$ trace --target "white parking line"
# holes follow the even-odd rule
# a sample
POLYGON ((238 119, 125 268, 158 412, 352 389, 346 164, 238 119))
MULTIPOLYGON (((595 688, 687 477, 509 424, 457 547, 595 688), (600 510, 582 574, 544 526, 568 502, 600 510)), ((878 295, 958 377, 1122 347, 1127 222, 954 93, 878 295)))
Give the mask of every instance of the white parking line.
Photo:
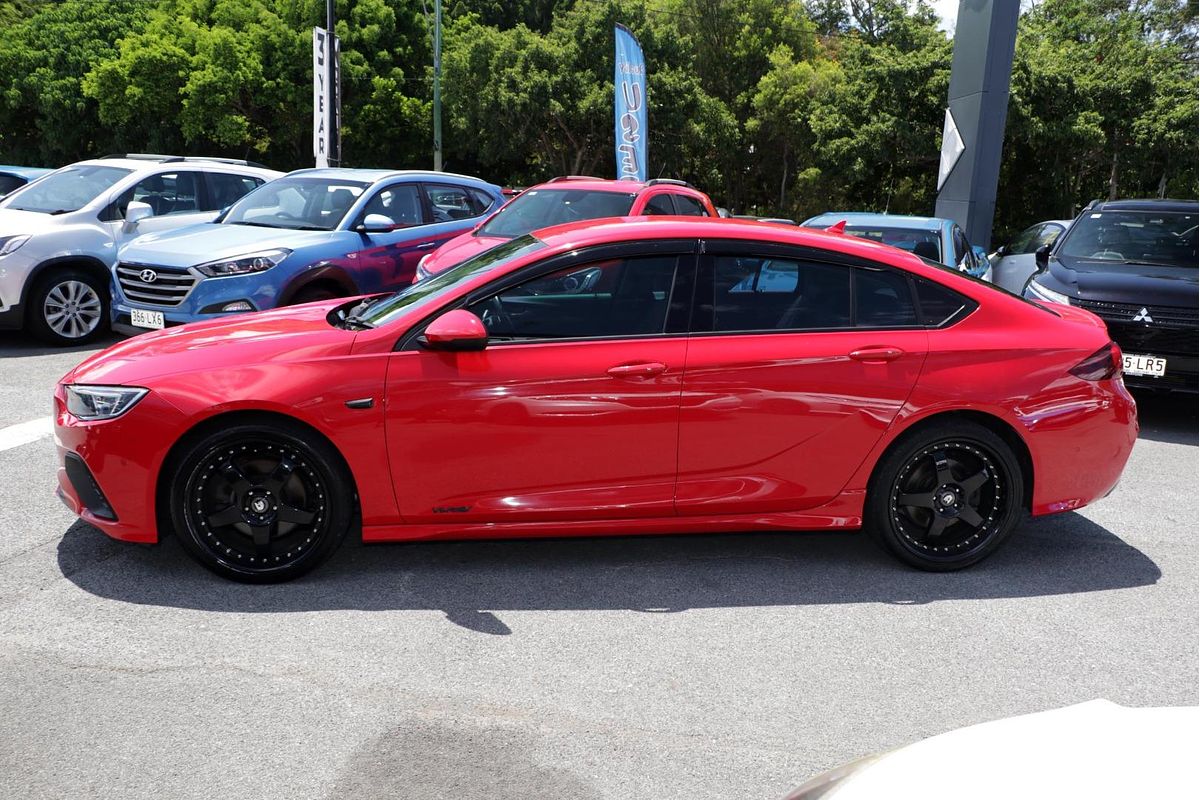
POLYGON ((30 443, 53 434, 53 417, 45 417, 18 424, 0 428, 0 452, 30 443))

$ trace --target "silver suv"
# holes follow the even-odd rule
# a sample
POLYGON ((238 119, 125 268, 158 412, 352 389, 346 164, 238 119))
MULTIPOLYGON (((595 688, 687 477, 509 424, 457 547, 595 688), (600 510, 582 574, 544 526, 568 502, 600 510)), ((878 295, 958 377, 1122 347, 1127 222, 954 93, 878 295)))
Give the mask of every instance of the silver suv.
POLYGON ((123 155, 83 161, 62 168, 0 199, 0 328, 24 328, 55 346, 81 344, 101 336, 109 327, 111 270, 120 246, 141 234, 209 221, 249 191, 283 174, 250 162, 227 159, 148 155, 123 155))

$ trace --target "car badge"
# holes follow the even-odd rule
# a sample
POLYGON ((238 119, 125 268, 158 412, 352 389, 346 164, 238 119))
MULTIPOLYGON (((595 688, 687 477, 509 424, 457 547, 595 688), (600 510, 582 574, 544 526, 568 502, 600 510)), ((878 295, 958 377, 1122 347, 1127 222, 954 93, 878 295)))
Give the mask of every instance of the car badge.
POLYGON ((1146 307, 1143 307, 1138 314, 1133 317, 1131 321, 1138 322, 1152 323, 1153 320, 1146 307))
POLYGON ((158 275, 154 270, 146 269, 139 274, 140 279, 145 283, 153 283, 158 279, 158 275))

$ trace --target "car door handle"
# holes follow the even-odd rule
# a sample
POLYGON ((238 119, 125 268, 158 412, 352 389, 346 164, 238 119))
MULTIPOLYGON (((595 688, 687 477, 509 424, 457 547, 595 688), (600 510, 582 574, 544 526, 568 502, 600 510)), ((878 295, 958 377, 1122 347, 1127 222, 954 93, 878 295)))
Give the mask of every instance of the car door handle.
POLYGON ((903 355, 903 351, 894 347, 867 347, 850 352, 848 356, 852 359, 865 362, 885 362, 894 360, 903 355))
POLYGON ((645 362, 641 363, 620 365, 609 368, 607 374, 616 378, 648 378, 664 373, 668 367, 664 364, 655 362, 645 362))
POLYGON ((437 246, 438 242, 436 241, 429 241, 431 242, 426 242, 416 245, 416 249, 428 249, 437 246))

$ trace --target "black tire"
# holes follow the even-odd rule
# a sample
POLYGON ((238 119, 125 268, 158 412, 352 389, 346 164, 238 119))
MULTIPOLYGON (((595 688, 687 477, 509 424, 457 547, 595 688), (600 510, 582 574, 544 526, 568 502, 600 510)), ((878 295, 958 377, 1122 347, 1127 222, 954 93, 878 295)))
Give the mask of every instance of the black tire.
POLYGON ((986 558, 1008 538, 1021 518, 1023 483, 1020 464, 1008 444, 991 430, 964 420, 930 424, 900 437, 877 464, 869 483, 864 519, 866 529, 884 549, 905 563, 926 571, 950 571, 965 568, 986 558))
POLYGON ((107 333, 110 325, 110 300, 107 283, 86 270, 75 267, 51 268, 38 279, 28 296, 27 327, 35 336, 51 345, 60 346, 82 345, 93 341, 107 333))
POLYGON ((355 506, 353 479, 336 449, 301 426, 278 422, 238 425, 211 433, 194 442, 178 461, 170 485, 169 509, 172 526, 186 550, 206 568, 225 578, 246 583, 274 583, 292 580, 324 562, 339 546, 351 524, 355 506))
POLYGON ((290 301, 288 305, 295 305, 337 298, 344 295, 327 286, 321 285, 311 285, 300 289, 290 301))

